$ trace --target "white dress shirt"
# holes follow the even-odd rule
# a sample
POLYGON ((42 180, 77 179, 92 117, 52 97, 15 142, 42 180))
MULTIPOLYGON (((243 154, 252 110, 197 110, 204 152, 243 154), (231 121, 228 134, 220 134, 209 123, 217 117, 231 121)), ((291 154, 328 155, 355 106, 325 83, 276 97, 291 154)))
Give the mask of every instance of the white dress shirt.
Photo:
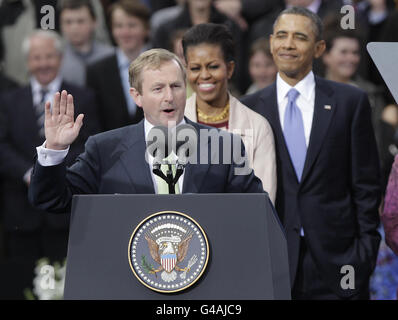
MULTIPOLYGON (((314 75, 312 71, 310 71, 305 78, 304 78, 293 87, 288 84, 281 78, 278 72, 276 83, 278 107, 282 130, 283 130, 284 126, 284 119, 285 111, 287 106, 288 100, 287 94, 291 88, 294 88, 300 93, 296 100, 296 104, 302 113, 304 129, 305 139, 307 148, 308 148, 313 118, 315 102, 315 79, 314 75)), ((304 237, 304 231, 302 227, 299 234, 304 237)))
MULTIPOLYGON (((41 166, 52 166, 60 164, 66 157, 69 151, 69 147, 64 150, 54 150, 45 148, 46 141, 41 146, 36 147, 38 157, 36 158, 41 166)), ((152 166, 154 158, 150 154, 146 153, 146 158, 148 161, 149 166, 152 180, 155 192, 158 193, 157 187, 156 176, 152 173, 153 166, 152 166)), ((145 119, 144 121, 145 139, 146 140, 149 132, 154 126, 145 119)), ((179 191, 182 193, 184 174, 183 172, 178 181, 179 191)), ((177 125, 185 124, 185 119, 184 119, 177 125)), ((172 156, 177 160, 177 156, 172 152, 172 156)))
POLYGON ((308 148, 310 136, 313 118, 314 109, 315 101, 315 80, 314 75, 311 70, 304 79, 303 79, 293 87, 292 87, 283 80, 278 73, 276 82, 278 107, 282 130, 283 130, 284 126, 284 119, 285 111, 287 106, 288 100, 287 94, 291 88, 294 88, 300 93, 296 101, 296 103, 302 114, 303 120, 304 130, 306 145, 308 148))
POLYGON ((45 87, 40 84, 33 76, 30 81, 32 91, 33 103, 34 106, 38 105, 41 101, 41 90, 43 89, 47 90, 47 94, 45 96, 45 102, 49 101, 52 102, 53 97, 56 92, 59 92, 61 86, 62 80, 63 79, 59 76, 58 76, 46 86, 45 87))

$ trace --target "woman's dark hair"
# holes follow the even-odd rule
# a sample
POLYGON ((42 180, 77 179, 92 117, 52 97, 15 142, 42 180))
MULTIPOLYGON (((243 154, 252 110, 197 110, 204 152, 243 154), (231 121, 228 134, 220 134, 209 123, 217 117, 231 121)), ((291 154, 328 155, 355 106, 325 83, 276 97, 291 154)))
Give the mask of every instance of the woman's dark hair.
POLYGON ((184 34, 182 41, 183 50, 185 59, 187 60, 187 51, 189 47, 196 46, 202 44, 220 45, 224 58, 226 62, 234 61, 235 47, 233 36, 228 27, 222 24, 208 23, 204 24, 199 24, 192 27, 184 34))

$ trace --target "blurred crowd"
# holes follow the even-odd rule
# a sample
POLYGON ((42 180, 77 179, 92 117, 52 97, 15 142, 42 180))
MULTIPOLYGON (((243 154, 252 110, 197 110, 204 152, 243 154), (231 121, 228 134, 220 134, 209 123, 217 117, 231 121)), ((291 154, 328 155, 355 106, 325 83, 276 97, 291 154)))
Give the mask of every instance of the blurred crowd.
MULTIPOLYGON (((89 135, 140 122, 143 117, 142 109, 136 106, 129 93, 128 69, 131 62, 146 49, 161 47, 174 52, 184 61, 182 38, 186 31, 196 25, 209 22, 226 25, 234 37, 235 47, 234 57, 235 69, 229 84, 229 91, 238 98, 266 87, 275 81, 277 70, 270 52, 269 39, 275 19, 281 11, 290 6, 303 6, 318 14, 324 23, 325 54, 314 63, 314 73, 327 79, 357 86, 368 93, 372 109, 373 122, 380 159, 383 191, 386 186, 394 157, 398 152, 398 107, 366 50, 366 44, 373 41, 398 41, 398 1, 389 0, 117 0, 0 0, 0 260, 6 270, 28 274, 33 271, 34 260, 44 256, 55 261, 66 257, 69 219, 67 215, 52 216, 31 207, 27 200, 30 171, 37 147, 43 143, 43 132, 35 132, 42 124, 43 102, 51 100, 54 93, 64 88, 74 95, 77 111, 86 114, 84 130, 70 155, 70 162, 83 150, 85 141, 89 135), (355 10, 355 29, 342 30, 340 22, 345 13, 339 12, 344 5, 352 5, 355 10), (43 25, 54 17, 54 30, 43 30, 43 25), (55 9, 53 17, 43 10, 48 5, 55 9), (9 266, 3 261, 14 261, 9 266)), ((0 284, 5 276, 0 273, 0 284)))

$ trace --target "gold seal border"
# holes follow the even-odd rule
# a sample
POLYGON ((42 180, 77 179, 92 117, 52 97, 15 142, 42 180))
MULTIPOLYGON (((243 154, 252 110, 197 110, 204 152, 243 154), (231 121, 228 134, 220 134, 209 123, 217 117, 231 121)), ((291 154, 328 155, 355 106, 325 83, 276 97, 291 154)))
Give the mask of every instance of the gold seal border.
POLYGON ((163 211, 152 214, 140 222, 133 232, 130 238, 128 246, 128 259, 130 267, 132 271, 135 276, 143 285, 152 290, 157 292, 164 293, 173 293, 182 291, 190 287, 200 279, 207 267, 208 262, 210 253, 209 250, 209 245, 208 240, 206 234, 198 222, 194 219, 188 215, 178 211, 166 210, 168 211, 163 211), (195 223, 195 226, 199 228, 205 240, 207 253, 206 260, 202 269, 200 273, 195 280, 188 285, 183 287, 176 290, 169 291, 158 289, 152 287, 146 283, 138 276, 133 267, 131 261, 131 244, 134 237, 136 233, 145 222, 156 216, 161 215, 167 213, 172 213, 181 215, 195 223))

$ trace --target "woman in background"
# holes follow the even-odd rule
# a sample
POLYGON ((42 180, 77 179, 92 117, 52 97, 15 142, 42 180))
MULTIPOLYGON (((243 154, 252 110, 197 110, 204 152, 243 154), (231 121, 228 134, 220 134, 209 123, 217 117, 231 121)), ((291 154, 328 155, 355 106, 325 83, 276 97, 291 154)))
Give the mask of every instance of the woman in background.
POLYGON ((228 92, 228 80, 232 77, 235 66, 234 55, 235 51, 233 37, 226 26, 218 24, 207 23, 196 25, 187 31, 182 39, 183 50, 187 66, 187 79, 194 92, 187 101, 185 114, 190 120, 214 127, 227 130, 241 135, 251 167, 256 175, 262 180, 264 190, 268 192, 271 202, 275 202, 276 188, 276 165, 274 139, 272 130, 267 120, 241 103, 228 92))
POLYGON ((386 107, 386 102, 383 88, 372 83, 360 77, 357 72, 361 59, 361 53, 362 35, 355 30, 343 30, 336 26, 336 19, 331 17, 325 25, 325 32, 326 50, 322 57, 322 60, 325 66, 325 78, 334 81, 353 85, 362 89, 368 94, 372 112, 372 121, 378 148, 380 158, 382 175, 381 180, 383 193, 387 183, 388 176, 394 157, 389 150, 393 136, 394 128, 390 126, 388 120, 391 108, 394 109, 394 105, 386 107))
POLYGON ((249 72, 252 83, 246 92, 246 95, 251 94, 270 85, 275 81, 276 77, 278 71, 273 59, 270 49, 269 40, 266 38, 260 38, 255 41, 251 47, 249 57, 249 72))
POLYGON ((398 255, 398 154, 394 161, 389 178, 388 185, 387 185, 385 198, 384 207, 381 218, 385 232, 386 242, 387 244, 396 255, 398 255))

